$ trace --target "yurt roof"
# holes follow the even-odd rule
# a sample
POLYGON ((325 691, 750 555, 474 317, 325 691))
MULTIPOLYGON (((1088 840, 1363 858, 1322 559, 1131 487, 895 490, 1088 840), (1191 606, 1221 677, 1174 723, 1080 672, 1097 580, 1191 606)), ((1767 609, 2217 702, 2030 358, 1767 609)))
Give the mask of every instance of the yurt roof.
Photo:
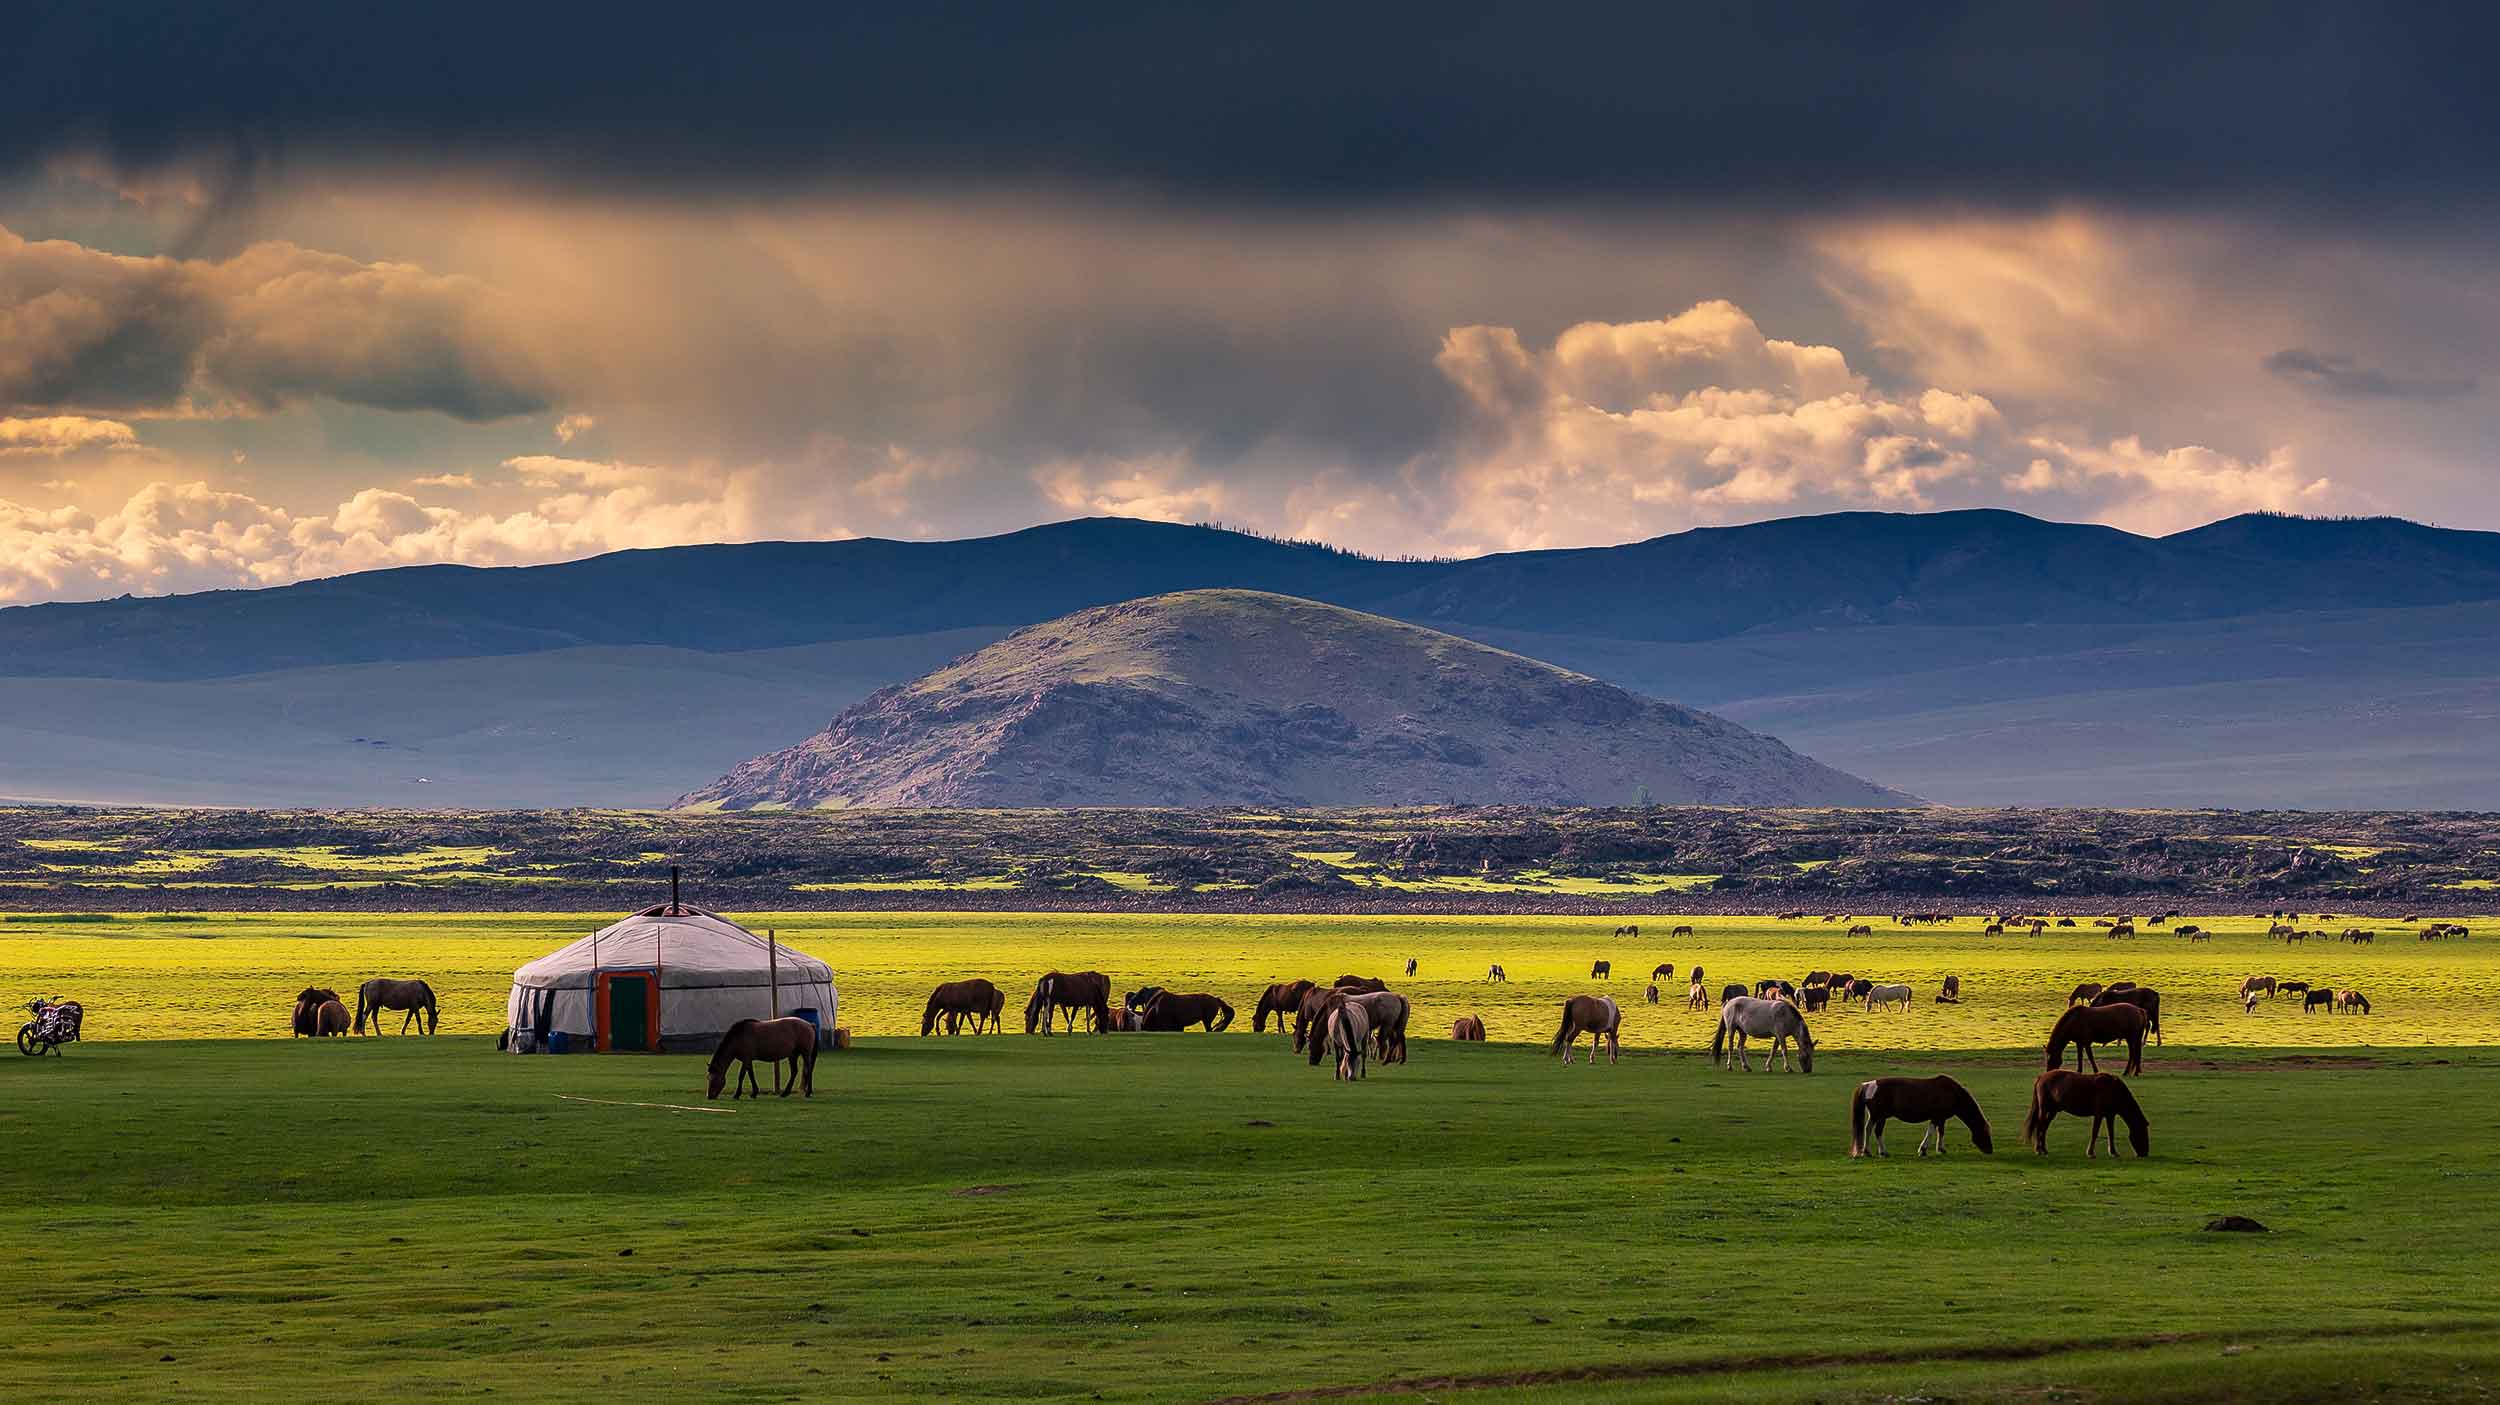
MULTIPOLYGON (((683 904, 653 907, 633 914, 521 967, 513 977, 517 985, 543 987, 587 985, 596 970, 658 969, 664 988, 761 984, 771 959, 767 939, 707 910, 683 904)), ((782 943, 777 954, 783 982, 831 981, 831 970, 823 961, 782 943)))

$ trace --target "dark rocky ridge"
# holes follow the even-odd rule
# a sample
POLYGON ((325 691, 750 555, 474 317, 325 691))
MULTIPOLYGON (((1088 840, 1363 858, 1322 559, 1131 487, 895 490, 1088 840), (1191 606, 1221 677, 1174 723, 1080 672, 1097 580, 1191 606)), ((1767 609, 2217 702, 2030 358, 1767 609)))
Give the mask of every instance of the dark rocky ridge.
POLYGON ((1729 721, 1453 636, 1309 600, 1246 590, 1180 592, 1087 610, 1025 629, 914 682, 876 692, 798 746, 752 760, 679 803, 721 809, 1272 805, 1290 807, 1436 803, 1575 804, 1900 805, 1913 798, 1834 770, 1729 721))

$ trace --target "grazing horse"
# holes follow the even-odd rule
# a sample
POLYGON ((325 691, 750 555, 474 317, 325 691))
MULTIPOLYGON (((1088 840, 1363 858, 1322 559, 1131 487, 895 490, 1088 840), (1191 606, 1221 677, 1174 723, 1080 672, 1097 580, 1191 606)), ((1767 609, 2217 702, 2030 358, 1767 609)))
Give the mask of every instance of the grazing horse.
POLYGON ((1654 980, 1672 980, 1676 970, 1672 963, 1661 963, 1653 969, 1650 977, 1654 980))
POLYGON ((2059 1017, 2046 1044, 2044 1068, 2058 1068, 2070 1043, 2076 1046, 2078 1071, 2088 1059, 2094 1072, 2098 1071, 2093 1045, 2124 1040, 2129 1048, 2124 1073, 2141 1074, 2141 1054, 2149 1023, 2145 1010, 2131 1004, 2071 1007, 2059 1017))
POLYGON ((1889 983, 1870 987, 1866 997, 1866 1009, 1870 1012, 1879 1007, 1887 1008, 1897 1004, 1901 1012, 1907 1012, 1910 1008, 1914 993, 1912 986, 1906 983, 1889 983))
POLYGON ((1489 967, 1486 979, 1488 983, 1507 983, 1507 974, 1501 965, 1497 963, 1489 967))
POLYGON ((2322 1007, 2332 1013, 2336 996, 2332 989, 2321 987, 2308 990, 2304 996, 2303 1014, 2313 1013, 2322 1007))
POLYGON ((960 1019, 970 1017, 976 1035, 1003 1000, 1003 995, 992 982, 984 978, 942 983, 933 990, 924 1006, 922 1037, 933 1033, 940 1018, 945 1018, 949 1035, 958 1032, 960 1019))
POLYGON ((1941 991, 1937 999, 1939 1003, 1959 1003, 1961 994, 1961 983, 1958 975, 1949 975, 1944 978, 1941 991))
POLYGON ((2068 999, 2069 1006, 2089 1002, 2102 994, 2105 988, 2100 982, 2086 982, 2077 985, 2070 992, 2068 999))
POLYGON ((1407 1063, 1408 1024, 1412 1008, 1406 997, 1395 992, 1385 991, 1365 994, 1348 994, 1348 1002, 1363 1005, 1375 1040, 1377 1061, 1383 1065, 1407 1063))
POLYGON ((1309 979, 1272 984, 1262 993, 1254 1011, 1254 1033, 1264 1033, 1270 1015, 1274 1016, 1280 1033, 1286 1029, 1288 1015, 1298 1008, 1304 996, 1316 987, 1309 979))
POLYGON ((1652 1005, 1660 1004, 1660 988, 1654 981, 1646 986, 1645 1003, 1652 1005))
POLYGON ((1872 936, 1872 926, 1865 924, 1859 924, 1848 927, 1846 935, 1852 936, 1872 936))
POLYGON ((1609 960, 1600 959, 1593 962, 1590 979, 1611 979, 1611 964, 1609 960))
POLYGON ((402 1034, 407 1033, 411 1022, 415 1022, 429 1035, 436 1032, 439 1022, 436 998, 429 984, 421 979, 399 979, 377 978, 365 981, 359 987, 353 1027, 356 1034, 363 1034, 368 1013, 372 1016, 374 1035, 379 1036, 383 1010, 404 1011, 402 1034))
POLYGON ((1351 1081, 1365 1077, 1364 1063, 1371 1036, 1368 1012, 1358 997, 1338 1000, 1327 1014, 1325 1025, 1311 1039, 1311 1062, 1314 1067, 1319 1063, 1324 1047, 1336 1054, 1335 1077, 1338 1081, 1351 1081))
POLYGON ((1293 1051, 1298 1054, 1305 1052, 1313 1034, 1323 1026, 1327 1011, 1346 998, 1348 993, 1338 987, 1315 987, 1306 992, 1296 1010, 1293 1028, 1293 1051))
POLYGON ((1193 1025, 1202 1025, 1209 1033, 1219 1033, 1228 1028, 1234 1017, 1234 1008, 1213 994, 1158 991, 1142 1004, 1130 1007, 1139 1015, 1138 1028, 1151 1032, 1179 1032, 1193 1025))
POLYGON ((1746 987, 1740 984, 1731 983, 1723 986, 1720 993, 1720 1003, 1723 1007, 1729 1000, 1746 997, 1748 993, 1746 987))
POLYGON ((1856 978, 1851 981, 1844 990, 1844 1000, 1866 1001, 1875 984, 1868 978, 1856 978))
POLYGON ((2129 1128, 2130 1140, 2139 1158, 2149 1156, 2149 1123, 2132 1092, 2122 1079, 2106 1074, 2086 1074, 2060 1069, 2043 1072, 2035 1081, 2030 1107, 2021 1133, 2037 1154, 2047 1154, 2046 1131, 2059 1113, 2091 1118, 2086 1157, 2094 1157, 2102 1129, 2106 1126, 2113 1157, 2117 1157, 2116 1122, 2123 1120, 2129 1128))
POLYGON ((350 1028, 349 1012, 335 991, 325 988, 308 988, 299 994, 292 1017, 292 1031, 294 1036, 311 1037, 346 1036, 350 1028))
POLYGON ((1800 992, 1799 1007, 1806 1013, 1821 1012, 1827 1008, 1831 997, 1831 989, 1827 986, 1807 986, 1800 992))
POLYGON ((2355 1012, 2366 1015, 2370 1012, 2370 1001, 2357 989, 2346 988, 2336 991, 2336 1008, 2338 1012, 2355 1012))
POLYGON ((1694 928, 1689 925, 1678 925, 1670 930, 1670 939, 1681 937, 1688 938, 1694 936, 1694 928))
POLYGON ((1707 989, 1701 973, 1696 969, 1691 978, 1688 988, 1687 1009, 1697 1011, 1706 1008, 1707 1000, 1707 989))
POLYGON ((1416 958, 1410 957, 1405 960, 1404 974, 1409 977, 1417 975, 1418 963, 1416 958))
POLYGON ((1592 1038, 1592 1046, 1589 1063, 1593 1068, 1600 1046, 1606 1051, 1610 1063, 1619 1061, 1620 1009, 1611 997, 1580 995, 1565 1001, 1560 1027, 1548 1052, 1561 1054, 1564 1067, 1569 1065, 1577 1038, 1584 1034, 1592 1038))
POLYGON ((1612 933, 1613 938, 1632 938, 1637 939, 1639 935, 1639 929, 1637 925, 1626 924, 1617 926, 1612 933))
POLYGON ((1333 988, 1361 993, 1375 993, 1384 991, 1388 988, 1384 980, 1352 975, 1340 975, 1333 983, 1333 988))
POLYGON ((1793 1000, 1797 989, 1792 983, 1782 979, 1773 978, 1756 982, 1752 993, 1759 997, 1768 997, 1775 993, 1793 1000))
POLYGON ((1956 1079, 1943 1075, 1927 1078, 1887 1077, 1861 1083, 1851 1097, 1851 1157, 1868 1155, 1885 1156, 1884 1131, 1888 1119, 1928 1124, 1929 1130, 1918 1145, 1918 1154, 1925 1157, 1932 1142, 1939 1156, 1944 1154, 1946 1122, 1958 1117, 1968 1128, 1973 1145, 1984 1153, 1993 1153, 1989 1124, 1974 1098, 1956 1079))
POLYGON ((1095 971, 1068 973, 1053 971, 1038 980, 1025 1012, 1025 1027, 1028 1035, 1035 1033, 1038 1022, 1041 1035, 1049 1036, 1054 1016, 1065 1013, 1068 1031, 1073 1034, 1078 1013, 1089 1015, 1097 1032, 1109 1032, 1112 1027, 1109 1008, 1110 985, 1107 976, 1095 971))
POLYGON ((1478 1016, 1469 1015, 1460 1017, 1453 1022, 1451 1039, 1462 1042, 1483 1042, 1486 1037, 1485 1025, 1478 1016))
POLYGON ((2125 984, 2107 989, 2091 1003, 2096 1007, 2108 1007, 2118 1005, 2131 1005, 2143 1011, 2146 1017, 2149 1030, 2157 1046, 2163 1043, 2161 1021, 2161 996, 2157 989, 2125 984))
POLYGON ((1797 1007, 1784 1001, 1760 999, 1739 995, 1724 1002, 1710 1050, 1712 1062, 1751 1071, 1747 1047, 1749 1037, 1769 1037, 1773 1042, 1763 1069, 1769 1072, 1776 1058, 1784 1070, 1789 1066, 1788 1045, 1793 1038, 1797 1047, 1798 1070, 1811 1074, 1813 1061, 1813 1042, 1804 1019, 1797 1007), (1732 1048, 1728 1040, 1734 1034, 1732 1048))
POLYGON ((2285 996, 2297 993, 2306 993, 2311 988, 2308 982, 2296 980, 2280 980, 2275 983, 2274 993, 2279 996, 2285 996))
POLYGON ((741 1019, 731 1025, 712 1054, 708 1069, 707 1100, 716 1100, 723 1088, 731 1061, 741 1064, 737 1085, 730 1091, 734 1102, 750 1087, 759 1099, 762 1091, 753 1070, 754 1061, 764 1059, 775 1071, 776 1095, 786 1097, 796 1088, 812 1099, 812 1072, 818 1047, 817 1030, 813 1023, 793 1016, 774 1019, 741 1019), (784 1086, 782 1064, 789 1063, 789 1084, 784 1086))
POLYGON ((2244 1002, 2252 1001, 2254 996, 2261 994, 2271 996, 2275 993, 2276 981, 2272 976, 2252 976, 2246 978, 2239 989, 2239 993, 2244 1002))

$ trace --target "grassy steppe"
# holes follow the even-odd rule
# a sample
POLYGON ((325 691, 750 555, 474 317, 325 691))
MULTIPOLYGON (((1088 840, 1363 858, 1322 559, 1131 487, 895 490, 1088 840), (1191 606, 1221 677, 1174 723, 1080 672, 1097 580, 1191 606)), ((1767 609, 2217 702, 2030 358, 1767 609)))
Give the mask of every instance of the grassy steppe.
POLYGON ((816 1099, 741 1105, 726 1115, 565 1100, 699 1103, 698 1060, 498 1057, 482 1039, 87 1044, 58 1059, 0 1062, 0 1242, 20 1291, 0 1370, 86 1398, 346 1398, 418 1387, 429 1398, 1166 1400, 1463 1375, 1558 1373, 1483 1399, 2224 1399, 2481 1398, 2500 1359, 2500 1051, 2442 1051, 2310 1064, 2247 1050, 2207 1067, 2174 1051, 2136 1084, 2155 1123, 2150 1161, 2086 1161, 2080 1124, 2060 1122, 2047 1160, 2012 1145, 2032 1069, 2018 1055, 1829 1053, 1811 1077, 1714 1072, 1693 1056, 1629 1052, 1621 1066, 1564 1070, 1528 1046, 1419 1044, 1413 1064, 1339 1087, 1267 1041, 1178 1037, 872 1041, 820 1064, 816 1099), (1862 1076, 1943 1068, 1969 1082, 1998 1125, 1999 1154, 1919 1161, 1904 1134, 1883 1163, 1844 1158, 1847 1091, 1862 1076), (2275 1234, 2201 1233, 2218 1213, 2254 1215, 2275 1234))
MULTIPOLYGON (((1987 938, 1978 919, 1904 930, 1879 917, 1873 937, 1848 938, 1837 925, 1752 918, 1641 918, 1642 938, 1615 940, 1607 918, 1086 914, 736 914, 832 964, 842 997, 841 1020, 866 1036, 916 1032, 925 994, 938 981, 985 974, 1020 1004, 1034 977, 1048 969, 1102 969, 1122 992, 1149 983, 1214 992, 1235 1003, 1245 1031, 1258 991, 1277 979, 1356 973, 1389 977, 1418 1001, 1418 1031, 1444 1034, 1456 1014, 1481 1014, 1495 1040, 1550 1038, 1561 999, 1587 989, 1609 989, 1625 1006, 1628 1045, 1693 1049, 1708 1039, 1714 1015, 1682 1009, 1683 973, 1700 962, 1716 986, 1833 968, 1915 985, 1918 1002, 1906 1016, 1836 1011, 1815 1021, 1816 1037, 1835 1048, 1933 1049, 2036 1046, 2075 983, 2127 977, 2163 990, 2168 1038, 2213 1046, 2500 1045, 2500 952, 2485 921, 2472 941, 2426 944, 2389 921, 2371 946, 2312 941, 2291 948, 2264 938, 2260 919, 2195 917, 2220 935, 2196 945, 2156 929, 2120 942, 2089 926, 1987 938), (2374 1004, 2370 1017, 2305 1016, 2291 999, 2244 1014, 2235 996, 2243 977, 2259 972, 2363 989, 2374 1004), (1662 961, 1678 967, 1660 1008, 1641 1004, 1649 971, 1662 961), (1940 1007, 1931 1000, 1947 973, 1963 978, 1966 1003, 1940 1007), (1610 984, 1589 981, 1590 961, 1604 955, 1615 964, 1610 984), (1486 966, 1503 962, 1511 982, 1484 985, 1486 966), (1420 961, 1416 979, 1399 976, 1407 956, 1420 961), (1696 927, 1692 938, 1667 935, 1680 922, 1696 927)), ((0 992, 74 996, 88 1007, 90 1038, 284 1037, 295 994, 309 982, 349 992, 368 975, 424 975, 439 991, 445 1032, 486 1033, 501 1029, 513 969, 613 919, 611 915, 278 913, 76 922, 20 917, 0 922, 0 992)))

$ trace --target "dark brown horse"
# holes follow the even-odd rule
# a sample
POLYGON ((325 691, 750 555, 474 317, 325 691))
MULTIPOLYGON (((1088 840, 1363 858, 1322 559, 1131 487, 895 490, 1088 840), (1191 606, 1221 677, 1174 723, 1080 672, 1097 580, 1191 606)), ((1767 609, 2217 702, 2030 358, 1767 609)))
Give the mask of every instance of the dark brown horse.
POLYGON ((1140 1007, 1135 1007, 1139 1016, 1139 1028, 1151 1032, 1179 1032, 1193 1025, 1201 1025, 1210 1033, 1221 1033, 1234 1019, 1234 1008, 1213 994, 1163 991, 1154 995, 1140 1007))
POLYGON ((1384 980, 1350 975, 1340 975, 1333 983, 1333 988, 1364 993, 1375 993, 1384 991, 1388 988, 1384 980))
POLYGON ((2113 1157, 2117 1157, 2116 1123, 2123 1120, 2129 1128, 2131 1142, 2138 1157, 2149 1156, 2149 1122, 2124 1080, 2107 1074, 2085 1074, 2056 1068, 2041 1074, 2035 1081, 2030 1107, 2021 1134, 2037 1153, 2047 1154, 2046 1130, 2060 1112, 2092 1119, 2086 1156, 2095 1156, 2102 1129, 2106 1126, 2113 1157))
POLYGON ((311 1037, 346 1036, 351 1026, 349 1012, 334 990, 323 988, 308 988, 299 994, 292 1017, 292 1031, 295 1036, 311 1037))
POLYGON ((1453 1022, 1452 1040, 1463 1042, 1483 1042, 1486 1037, 1485 1026, 1479 1017, 1471 1015, 1460 1017, 1453 1022))
POLYGON ((2157 989, 2122 983, 2105 990, 2091 1002, 2096 1008, 2122 1004, 2134 1006, 2145 1013, 2149 1030, 2157 1046, 2162 1043, 2161 1013, 2161 996, 2157 989))
POLYGON ((1564 1065, 1568 1066, 1576 1039, 1584 1033, 1592 1038, 1592 1048, 1589 1061, 1593 1067, 1600 1046, 1606 1051, 1610 1063, 1619 1061, 1620 1011, 1611 997, 1580 995, 1565 1001, 1561 1024, 1549 1052, 1562 1055, 1564 1065))
POLYGON ((1972 1095, 1956 1079, 1942 1075, 1929 1078, 1885 1077, 1861 1083, 1851 1097, 1851 1157, 1869 1154, 1885 1155, 1884 1130, 1888 1120, 1897 1118, 1906 1122, 1928 1124, 1930 1130, 1919 1144, 1918 1155, 1926 1155, 1931 1141, 1940 1155, 1945 1151, 1946 1122, 1958 1118, 1968 1127, 1972 1142, 1983 1153, 1993 1153, 1989 1124, 1972 1095))
POLYGON ((1308 980, 1271 984, 1262 994, 1254 1011, 1254 1032, 1264 1034, 1269 1016, 1274 1015, 1280 1034, 1286 1030, 1289 1016, 1298 1009, 1304 996, 1314 989, 1314 983, 1308 980))
POLYGON ((2086 982, 2077 985, 2069 994, 2068 1003, 2072 1005, 2089 1002, 2102 994, 2105 988, 2100 982, 2086 982))
POLYGON ((1295 1013, 1293 1028, 1294 1052, 1298 1054, 1305 1052, 1311 1035, 1322 1023, 1328 1010, 1343 1000, 1348 993, 1345 989, 1336 987, 1323 988, 1314 987, 1304 995, 1295 1013))
POLYGON ((717 1100, 727 1079, 727 1068, 734 1061, 740 1064, 737 1086, 730 1091, 734 1102, 750 1088, 759 1099, 762 1092, 752 1066, 760 1058, 775 1070, 775 1094, 786 1098, 792 1090, 801 1090, 812 1099, 812 1073, 818 1046, 816 1025, 793 1016, 766 1020, 740 1019, 725 1032, 709 1061, 706 1100, 717 1100), (789 1064, 789 1082, 784 1086, 782 1064, 789 1064))
POLYGON ((2305 991, 2303 1008, 2304 1014, 2311 1013, 2323 1008, 2332 1013, 2335 999, 2335 992, 2331 988, 2317 987, 2305 991))
POLYGON ((1066 973, 1054 971, 1039 979, 1025 1011, 1026 1033, 1050 1034, 1053 1017, 1064 1014, 1069 1032, 1073 1034, 1078 1014, 1088 1015, 1096 1032, 1111 1032, 1112 1026, 1109 1008, 1110 983, 1106 975, 1093 971, 1066 973))
POLYGON ((1003 993, 990 981, 984 978, 971 979, 940 984, 933 990, 924 1007, 922 1036, 933 1034, 939 1020, 944 1017, 949 1035, 957 1033, 960 1019, 970 1017, 975 1034, 980 1032, 985 1020, 994 1019, 1003 1005, 1003 993))
POLYGON ((2124 1073, 2141 1074, 2141 1054, 2149 1022, 2144 1010, 2129 1003, 2104 1006, 2072 1006, 2057 1020, 2045 1048, 2045 1068, 2058 1068, 2069 1044, 2077 1046, 2077 1070, 2089 1060, 2094 1071, 2098 1072, 2094 1044, 2125 1040, 2129 1050, 2124 1073))
POLYGON ((353 1026, 358 1035, 363 1033, 368 1015, 372 1017, 374 1033, 378 1036, 382 1025, 382 1012, 386 1010, 404 1011, 402 1033, 406 1034, 412 1022, 428 1035, 437 1032, 439 1019, 436 997, 429 984, 421 979, 375 978, 360 984, 353 1026))

